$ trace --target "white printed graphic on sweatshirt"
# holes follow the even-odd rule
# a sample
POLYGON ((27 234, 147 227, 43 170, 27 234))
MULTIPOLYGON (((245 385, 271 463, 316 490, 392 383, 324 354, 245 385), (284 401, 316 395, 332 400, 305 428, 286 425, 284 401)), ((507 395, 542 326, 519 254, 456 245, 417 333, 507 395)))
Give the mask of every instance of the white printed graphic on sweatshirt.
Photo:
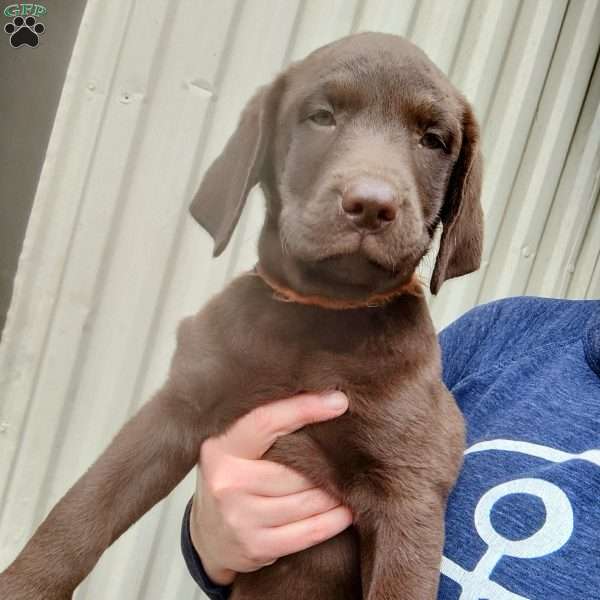
MULTIPOLYGON (((471 572, 444 556, 441 565, 441 572, 461 586, 460 600, 530 600, 525 597, 512 592, 490 579, 492 572, 503 556, 527 559, 542 557, 559 549, 569 540, 573 531, 573 510, 567 495, 555 484, 536 478, 518 478, 493 487, 480 498, 475 509, 474 522, 478 534, 487 546, 487 550, 471 572), (491 521, 491 514, 494 506, 500 499, 512 494, 526 494, 539 498, 545 507, 546 518, 541 528, 526 538, 519 540, 508 539, 495 530, 491 521)), ((498 451, 520 453, 558 463, 579 459, 600 466, 600 450, 594 449, 578 454, 573 454, 538 444, 509 440, 499 439, 476 443, 465 452, 465 456, 479 452, 498 451)))

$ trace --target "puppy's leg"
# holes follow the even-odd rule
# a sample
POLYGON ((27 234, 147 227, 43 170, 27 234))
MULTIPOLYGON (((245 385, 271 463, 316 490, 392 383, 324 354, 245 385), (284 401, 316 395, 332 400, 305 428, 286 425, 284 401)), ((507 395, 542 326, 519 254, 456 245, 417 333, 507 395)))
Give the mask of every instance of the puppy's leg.
POLYGON ((439 579, 439 569, 443 548, 445 499, 431 491, 408 498, 400 493, 395 501, 381 506, 381 512, 374 511, 356 520, 356 525, 360 535, 361 565, 364 600, 436 600, 439 579))
POLYGON ((7 600, 61 600, 70 598, 75 588, 93 567, 105 549, 142 515, 171 491, 195 464, 199 448, 204 437, 199 411, 192 405, 180 398, 169 381, 121 430, 103 454, 55 506, 17 558, 0 577, 0 595, 7 600))
POLYGON ((298 600, 362 600, 358 546, 356 531, 351 526, 333 538, 298 553, 280 558, 273 564, 252 573, 242 574, 236 578, 230 600, 279 600, 287 598, 298 600))

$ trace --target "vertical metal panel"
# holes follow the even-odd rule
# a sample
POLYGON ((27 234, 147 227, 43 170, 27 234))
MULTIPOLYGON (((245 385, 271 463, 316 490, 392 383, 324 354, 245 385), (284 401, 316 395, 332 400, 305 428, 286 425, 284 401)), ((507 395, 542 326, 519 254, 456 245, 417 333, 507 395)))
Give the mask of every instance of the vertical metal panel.
MULTIPOLYGON (((187 205, 205 169, 221 149, 248 97, 282 67, 321 45, 355 30, 380 30, 406 35, 423 47, 472 101, 482 125, 486 168, 484 192, 486 219, 485 264, 479 273, 448 283, 430 305, 440 328, 479 301, 521 293, 573 297, 600 297, 600 68, 597 60, 600 43, 600 4, 595 0, 461 1, 331 0, 165 0, 109 2, 89 0, 69 69, 27 233, 0 355, 0 567, 9 562, 47 511, 97 455, 127 417, 161 384, 173 349, 176 321, 195 311, 225 280, 254 263, 256 238, 263 215, 261 192, 253 192, 230 247, 219 259, 211 260, 211 241, 187 218, 187 205)), ((111 548, 77 594, 81 598, 161 598, 201 597, 185 572, 178 550, 179 521, 194 480, 190 478, 111 548)), ((424 274, 434 262, 431 256, 424 261, 424 274)))

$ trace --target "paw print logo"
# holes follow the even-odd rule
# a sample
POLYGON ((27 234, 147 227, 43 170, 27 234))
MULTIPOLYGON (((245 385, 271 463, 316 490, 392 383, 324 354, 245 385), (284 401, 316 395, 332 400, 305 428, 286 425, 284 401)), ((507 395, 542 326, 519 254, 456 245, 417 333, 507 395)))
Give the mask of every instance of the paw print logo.
POLYGON ((11 22, 5 24, 4 31, 10 35, 10 45, 15 48, 24 45, 35 47, 39 44, 39 36, 45 32, 45 27, 42 23, 36 22, 35 17, 29 16, 25 18, 18 16, 11 22))

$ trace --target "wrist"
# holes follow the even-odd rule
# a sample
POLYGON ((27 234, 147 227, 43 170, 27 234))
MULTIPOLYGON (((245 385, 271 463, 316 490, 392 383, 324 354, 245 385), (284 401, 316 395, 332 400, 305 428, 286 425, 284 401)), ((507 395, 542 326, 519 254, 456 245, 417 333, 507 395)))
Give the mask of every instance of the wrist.
POLYGON ((193 546, 201 562, 205 572, 212 582, 220 586, 229 586, 235 580, 236 572, 221 565, 214 559, 211 553, 204 543, 202 539, 198 534, 196 523, 194 505, 197 498, 193 498, 192 509, 190 512, 190 537, 193 546))

